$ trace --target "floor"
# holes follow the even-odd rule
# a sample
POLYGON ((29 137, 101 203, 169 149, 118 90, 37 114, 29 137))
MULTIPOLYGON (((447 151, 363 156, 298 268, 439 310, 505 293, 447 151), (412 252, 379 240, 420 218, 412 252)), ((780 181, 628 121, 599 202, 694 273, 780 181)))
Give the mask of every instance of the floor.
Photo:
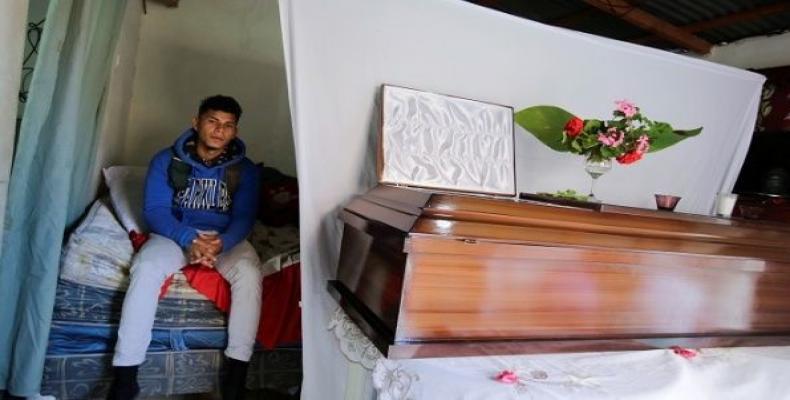
MULTIPOLYGON (((300 395, 289 395, 266 389, 255 391, 251 391, 248 393, 247 400, 298 400, 300 395)), ((144 399, 148 400, 221 400, 218 393, 205 393, 203 394, 199 394, 179 396, 161 397, 150 397, 144 399)))

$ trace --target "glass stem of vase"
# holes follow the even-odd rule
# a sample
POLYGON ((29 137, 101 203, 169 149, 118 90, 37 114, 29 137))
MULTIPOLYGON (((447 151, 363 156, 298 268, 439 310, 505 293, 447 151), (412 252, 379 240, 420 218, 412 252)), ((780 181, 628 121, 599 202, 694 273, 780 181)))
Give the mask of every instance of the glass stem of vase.
POLYGON ((594 190, 595 184, 597 180, 597 176, 593 177, 592 177, 590 190, 589 197, 591 198, 595 198, 594 194, 594 190))

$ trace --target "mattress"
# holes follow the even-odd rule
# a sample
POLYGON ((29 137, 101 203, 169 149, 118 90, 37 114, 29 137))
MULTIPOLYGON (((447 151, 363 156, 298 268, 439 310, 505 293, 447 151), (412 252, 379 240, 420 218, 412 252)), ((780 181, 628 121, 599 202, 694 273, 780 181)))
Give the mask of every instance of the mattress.
MULTIPOLYGON (((111 352, 117 337, 117 329, 124 293, 75 283, 61 279, 57 286, 55 303, 47 353, 51 355, 83 354, 111 352)), ((217 349, 224 348, 227 340, 226 326, 226 316, 215 308, 210 301, 179 298, 164 298, 159 302, 149 351, 185 351, 191 349, 217 349)))
MULTIPOLYGON (((118 291, 95 287, 60 279, 57 285, 53 320, 64 322, 97 323, 115 323, 119 322, 124 293, 118 291)), ((176 297, 169 296, 160 300, 157 309, 155 327, 182 327, 186 326, 205 327, 224 327, 226 322, 226 316, 215 307, 211 302, 204 300, 176 297)))
MULTIPOLYGON (((115 341, 117 326, 128 280, 128 271, 133 254, 130 239, 103 200, 95 202, 83 220, 73 232, 62 252, 60 276, 57 287, 48 354, 56 355, 110 352, 115 341)), ((201 294, 190 286, 181 272, 175 274, 166 296, 159 300, 150 351, 183 351, 191 349, 223 348, 227 339, 225 330, 226 316, 201 294)), ((259 265, 267 276, 283 266, 298 262, 298 229, 294 227, 277 228, 257 224, 249 239, 264 262, 259 265)))
MULTIPOLYGON (((60 321, 52 321, 47 352, 48 355, 64 355, 102 353, 112 353, 117 336, 118 324, 80 323, 67 323, 60 321)), ((197 349, 224 349, 227 342, 227 333, 225 327, 187 327, 167 328, 155 327, 152 331, 152 339, 147 352, 182 351, 197 349)))
MULTIPOLYGON (((61 399, 104 398, 110 381, 109 371, 123 299, 128 283, 128 272, 134 252, 127 234, 104 201, 98 200, 92 206, 82 221, 72 233, 62 251, 59 277, 41 392, 61 399)), ((143 395, 166 395, 205 392, 215 387, 223 358, 222 353, 227 341, 226 316, 201 294, 191 287, 181 272, 175 274, 165 297, 160 299, 146 361, 139 372, 143 395)), ((248 380, 248 387, 267 387, 287 391, 296 388, 301 380, 301 349, 295 347, 268 351, 255 350, 248 380)), ((299 261, 299 233, 296 227, 270 227, 256 223, 249 239, 262 261, 260 267, 265 277, 299 261)))
MULTIPOLYGON (((209 392, 216 389, 223 358, 221 350, 190 350, 192 351, 149 352, 146 359, 139 372, 139 381, 141 388, 141 397, 177 395, 181 394, 209 392)), ((41 394, 55 396, 58 400, 85 399, 104 399, 111 383, 111 377, 107 372, 111 366, 112 353, 50 356, 46 358, 41 394)), ((253 353, 247 383, 247 388, 260 388, 264 387, 287 393, 297 391, 301 381, 301 350, 297 348, 288 348, 253 353)))

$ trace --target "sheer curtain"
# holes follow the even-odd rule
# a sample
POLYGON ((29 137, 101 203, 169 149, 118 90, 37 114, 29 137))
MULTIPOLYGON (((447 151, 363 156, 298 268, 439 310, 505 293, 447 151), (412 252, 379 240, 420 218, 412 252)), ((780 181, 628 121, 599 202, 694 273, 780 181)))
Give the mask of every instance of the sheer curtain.
POLYGON ((57 278, 60 249, 65 229, 78 218, 90 201, 89 177, 98 135, 97 120, 112 61, 112 54, 126 1, 51 0, 37 59, 9 183, 4 238, 0 260, 0 302, 4 311, 0 314, 0 387, 17 396, 29 396, 38 393, 42 375, 57 278))
MULTIPOLYGON (((732 188, 751 136, 763 78, 757 74, 644 47, 539 24, 455 0, 410 0, 388 1, 350 0, 280 0, 290 99, 300 186, 303 281, 304 375, 303 399, 339 399, 352 391, 345 383, 355 381, 355 367, 327 326, 338 304, 327 293, 326 282, 335 272, 341 227, 336 219, 337 210, 353 196, 375 183, 376 101, 380 85, 385 83, 512 106, 517 110, 539 104, 555 104, 587 118, 609 117, 615 100, 628 99, 636 103, 649 117, 682 128, 705 127, 701 135, 650 156, 631 167, 617 166, 599 180, 595 192, 607 203, 654 208, 653 193, 670 193, 682 196, 678 211, 705 214, 710 212, 716 192, 732 188)), ((572 188, 582 192, 590 187, 581 157, 554 152, 517 127, 516 136, 517 190, 525 192, 552 191, 572 188)))

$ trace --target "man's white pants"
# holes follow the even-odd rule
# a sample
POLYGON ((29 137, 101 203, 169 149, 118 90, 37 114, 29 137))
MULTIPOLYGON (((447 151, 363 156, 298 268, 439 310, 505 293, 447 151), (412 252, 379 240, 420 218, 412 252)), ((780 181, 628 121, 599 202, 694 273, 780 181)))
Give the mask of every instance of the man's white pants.
MULTIPOLYGON (((160 289, 167 277, 182 268, 188 262, 185 253, 177 243, 163 236, 151 234, 149 239, 133 260, 131 271, 131 281, 124 300, 113 362, 113 366, 130 366, 142 364, 145 359, 146 351, 150 343, 160 289)), ((216 261, 216 269, 231 285, 231 305, 228 324, 228 344, 224 354, 228 357, 247 362, 251 357, 257 331, 261 307, 262 277, 256 252, 247 241, 243 241, 228 251, 221 253, 216 261)))

